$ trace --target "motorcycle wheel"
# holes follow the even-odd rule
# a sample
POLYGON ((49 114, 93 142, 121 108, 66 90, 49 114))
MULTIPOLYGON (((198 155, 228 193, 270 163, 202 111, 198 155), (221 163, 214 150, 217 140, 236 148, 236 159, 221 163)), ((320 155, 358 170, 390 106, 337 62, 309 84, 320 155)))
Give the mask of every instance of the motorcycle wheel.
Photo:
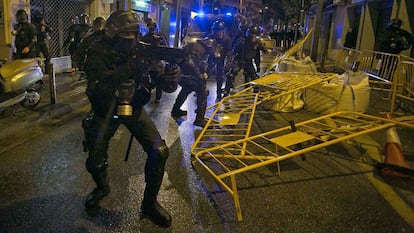
POLYGON ((41 97, 40 93, 35 91, 28 91, 23 101, 19 103, 24 107, 30 109, 32 109, 40 103, 41 97))

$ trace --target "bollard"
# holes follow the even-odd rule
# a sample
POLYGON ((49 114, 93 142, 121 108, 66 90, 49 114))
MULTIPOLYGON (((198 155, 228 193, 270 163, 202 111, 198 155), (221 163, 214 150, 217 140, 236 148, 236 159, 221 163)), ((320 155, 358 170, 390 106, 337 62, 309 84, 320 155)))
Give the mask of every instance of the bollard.
POLYGON ((52 105, 56 104, 56 85, 55 72, 53 67, 53 63, 49 63, 47 64, 48 68, 49 81, 50 93, 50 101, 52 105))

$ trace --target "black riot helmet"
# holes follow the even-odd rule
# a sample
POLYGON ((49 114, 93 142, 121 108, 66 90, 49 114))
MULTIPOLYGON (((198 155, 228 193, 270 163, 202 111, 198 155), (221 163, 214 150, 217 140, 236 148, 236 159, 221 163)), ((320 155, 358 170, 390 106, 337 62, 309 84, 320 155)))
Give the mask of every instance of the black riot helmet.
POLYGON ((106 19, 104 17, 100 16, 98 17, 96 17, 93 21, 92 26, 94 31, 99 31, 103 30, 105 25, 106 19))
POLYGON ((226 27, 224 21, 220 20, 217 20, 213 23, 212 28, 213 33, 215 36, 215 38, 220 40, 224 38, 225 29, 226 27))
POLYGON ((402 23, 401 19, 395 18, 397 19, 392 19, 388 25, 389 28, 400 28, 402 24, 402 23))
POLYGON ((148 18, 146 21, 148 30, 151 31, 155 31, 157 27, 157 23, 155 19, 151 18, 148 18))
POLYGON ((204 45, 206 47, 210 49, 213 49, 217 44, 216 40, 211 38, 205 38, 201 40, 200 39, 200 43, 204 45))
POLYGON ((16 16, 15 14, 17 22, 27 22, 28 20, 28 16, 25 10, 24 9, 20 9, 16 12, 16 16))
POLYGON ((81 24, 90 25, 90 18, 88 14, 82 13, 84 14, 79 15, 78 18, 78 23, 81 24))
POLYGON ((224 21, 220 20, 216 20, 216 22, 215 20, 212 26, 212 31, 214 32, 218 31, 222 31, 225 30, 226 27, 224 21))
POLYGON ((127 39, 134 39, 139 32, 139 24, 140 20, 138 15, 132 11, 118 10, 111 13, 106 22, 105 27, 106 34, 111 38, 113 38, 116 36, 127 39))
POLYGON ((241 20, 240 21, 238 27, 239 30, 244 33, 249 28, 249 24, 247 20, 243 19, 241 20))
POLYGON ((260 35, 261 33, 261 27, 259 25, 255 24, 251 26, 247 29, 246 33, 246 37, 255 37, 260 35))
POLYGON ((33 22, 40 23, 44 18, 43 12, 41 11, 35 11, 33 14, 32 18, 33 22))

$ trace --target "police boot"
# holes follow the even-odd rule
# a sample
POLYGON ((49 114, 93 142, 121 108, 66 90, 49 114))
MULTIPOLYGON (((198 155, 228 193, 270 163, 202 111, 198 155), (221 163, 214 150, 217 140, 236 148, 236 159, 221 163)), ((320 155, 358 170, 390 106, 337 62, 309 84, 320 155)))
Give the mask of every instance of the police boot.
POLYGON ((168 149, 165 145, 160 148, 151 152, 148 157, 145 167, 145 174, 146 186, 144 192, 144 197, 141 206, 141 219, 146 218, 150 220, 155 224, 163 228, 167 228, 171 225, 172 219, 169 213, 158 203, 157 198, 158 193, 160 189, 164 173, 164 168, 166 160, 169 154, 168 149))
POLYGON ((203 118, 199 117, 196 117, 195 122, 194 120, 193 125, 198 126, 204 128, 207 122, 206 121, 204 118, 203 116, 203 118))
POLYGON ((166 228, 170 227, 172 220, 172 219, 168 212, 167 212, 165 208, 160 205, 157 200, 152 201, 148 200, 144 200, 142 203, 141 208, 141 219, 146 218, 150 220, 155 224, 161 227, 166 228))
POLYGON ((187 115, 187 111, 179 109, 180 108, 173 108, 173 110, 171 112, 171 116, 174 117, 179 118, 179 117, 187 115))
POLYGON ((172 109, 171 114, 172 117, 176 117, 176 118, 187 115, 187 111, 181 110, 180 108, 185 101, 187 97, 187 95, 185 95, 181 91, 177 97, 172 109))
POLYGON ((193 125, 198 126, 204 128, 206 124, 205 115, 207 104, 207 94, 204 89, 204 91, 200 92, 200 96, 199 94, 197 98, 197 103, 196 118, 194 122, 193 121, 193 125))
POLYGON ((97 186, 87 197, 85 203, 85 207, 89 209, 93 209, 98 207, 101 200, 105 197, 110 193, 110 188, 108 182, 108 178, 106 172, 105 173, 98 175, 93 175, 93 178, 97 185, 97 186))

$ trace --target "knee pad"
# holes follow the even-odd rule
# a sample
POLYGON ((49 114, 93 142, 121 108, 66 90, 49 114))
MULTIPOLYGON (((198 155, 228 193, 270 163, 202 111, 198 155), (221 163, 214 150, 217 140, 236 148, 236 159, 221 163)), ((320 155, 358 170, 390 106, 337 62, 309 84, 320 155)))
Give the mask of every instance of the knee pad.
POLYGON ((154 148, 155 152, 159 155, 161 159, 166 160, 169 156, 169 149, 164 140, 162 140, 162 143, 156 148, 154 148))
POLYGON ((95 158, 91 156, 89 156, 86 162, 86 168, 89 173, 94 174, 98 174, 103 172, 107 169, 108 165, 108 160, 102 157, 98 158, 95 158))

